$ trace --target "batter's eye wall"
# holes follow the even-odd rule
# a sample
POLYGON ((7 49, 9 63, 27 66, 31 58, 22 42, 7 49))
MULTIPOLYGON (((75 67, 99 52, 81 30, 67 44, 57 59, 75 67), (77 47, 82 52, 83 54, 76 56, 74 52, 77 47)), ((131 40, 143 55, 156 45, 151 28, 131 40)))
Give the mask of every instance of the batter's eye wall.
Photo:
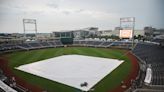
POLYGON ((61 38, 61 42, 64 44, 73 44, 73 38, 61 38))

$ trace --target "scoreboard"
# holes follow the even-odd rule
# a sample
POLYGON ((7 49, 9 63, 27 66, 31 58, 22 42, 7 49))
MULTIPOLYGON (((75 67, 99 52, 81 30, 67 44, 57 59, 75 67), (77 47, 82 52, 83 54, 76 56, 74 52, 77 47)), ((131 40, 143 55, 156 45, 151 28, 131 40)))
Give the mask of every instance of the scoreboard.
POLYGON ((124 38, 131 39, 132 37, 133 32, 132 34, 133 30, 120 30, 120 35, 119 36, 120 38, 124 38))

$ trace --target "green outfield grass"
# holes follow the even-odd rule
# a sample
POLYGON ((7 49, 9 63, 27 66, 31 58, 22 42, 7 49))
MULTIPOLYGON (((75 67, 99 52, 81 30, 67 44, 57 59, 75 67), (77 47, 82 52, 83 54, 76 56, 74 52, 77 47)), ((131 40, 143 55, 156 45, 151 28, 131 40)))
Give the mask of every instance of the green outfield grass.
POLYGON ((58 56, 62 55, 71 54, 75 54, 92 56, 108 58, 112 58, 125 60, 125 62, 120 65, 120 66, 107 76, 101 81, 96 85, 94 87, 95 90, 93 92, 108 92, 119 85, 120 85, 121 81, 125 79, 128 75, 131 69, 131 63, 127 56, 123 56, 127 51, 115 49, 96 48, 82 47, 69 47, 65 48, 54 48, 35 50, 28 51, 16 52, 7 55, 9 58, 9 67, 11 67, 12 68, 14 73, 25 80, 30 84, 39 86, 49 92, 80 92, 79 90, 56 82, 39 77, 34 75, 30 74, 14 69, 14 67, 17 67, 21 65, 39 61, 40 60, 42 60, 58 56))

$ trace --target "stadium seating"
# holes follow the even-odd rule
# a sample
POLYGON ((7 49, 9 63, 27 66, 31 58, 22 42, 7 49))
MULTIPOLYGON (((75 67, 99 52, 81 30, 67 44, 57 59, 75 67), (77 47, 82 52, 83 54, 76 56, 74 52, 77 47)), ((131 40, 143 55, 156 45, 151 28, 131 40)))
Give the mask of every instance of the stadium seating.
POLYGON ((0 45, 0 52, 8 52, 13 51, 18 49, 20 48, 13 44, 2 44, 4 45, 0 45))
MULTIPOLYGON (((73 43, 73 45, 79 45, 80 43, 79 42, 81 41, 77 40, 74 40, 73 43)), ((81 42, 84 44, 85 41, 81 42)))
MULTIPOLYGON (((19 44, 21 43, 17 44, 1 44, 0 47, 0 53, 4 53, 16 51, 20 50, 24 50, 39 49, 43 48, 58 47, 62 47, 64 46, 60 40, 56 40, 52 41, 48 41, 42 42, 37 41, 31 42, 26 42, 19 44)), ((74 46, 82 46, 97 47, 111 47, 124 48, 128 48, 128 50, 131 46, 131 43, 126 42, 114 41, 104 41, 91 39, 87 40, 89 39, 85 40, 74 40, 73 43, 74 46)))
POLYGON ((134 48, 132 52, 142 60, 144 61, 144 62, 147 66, 150 65, 151 65, 152 73, 152 77, 150 85, 153 86, 163 86, 164 88, 164 66, 163 68, 164 64, 164 56, 163 58, 164 52, 164 48, 156 44, 150 43, 138 43, 135 48, 134 48))
POLYGON ((52 46, 55 46, 55 43, 53 42, 46 42, 52 46))
POLYGON ((97 40, 91 39, 93 40, 75 40, 73 41, 73 45, 78 46, 82 46, 97 47, 114 47, 121 48, 130 49, 132 45, 132 43, 130 42, 114 41, 105 41, 97 40))
POLYGON ((13 52, 13 51, 24 50, 38 49, 52 47, 62 47, 63 45, 60 40, 54 40, 54 41, 40 42, 27 42, 20 44, 1 44, 0 47, 0 53, 13 52))
POLYGON ((40 44, 45 47, 47 47, 52 46, 47 42, 41 42, 40 44))
POLYGON ((41 44, 37 42, 33 42, 31 43, 27 43, 32 47, 37 48, 41 48, 41 44))
POLYGON ((26 49, 32 48, 29 44, 25 43, 21 44, 18 44, 18 48, 19 47, 23 49, 23 48, 26 49))
POLYGON ((60 40, 56 40, 54 41, 56 45, 56 47, 60 47, 63 46, 62 42, 60 40))

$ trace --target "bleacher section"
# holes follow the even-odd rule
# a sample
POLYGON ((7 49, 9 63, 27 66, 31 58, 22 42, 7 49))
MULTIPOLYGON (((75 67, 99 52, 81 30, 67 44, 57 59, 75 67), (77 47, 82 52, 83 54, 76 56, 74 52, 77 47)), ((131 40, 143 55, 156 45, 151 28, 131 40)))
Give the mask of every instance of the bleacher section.
POLYGON ((1 52, 6 51, 10 51, 19 49, 20 48, 15 45, 11 44, 3 44, 1 45, 0 46, 0 50, 1 52))
POLYGON ((0 53, 11 52, 20 50, 24 50, 39 49, 44 48, 57 47, 61 47, 64 45, 59 41, 61 40, 55 40, 53 41, 38 42, 27 42, 20 44, 6 44, 0 45, 0 53))
POLYGON ((57 40, 53 42, 56 44, 56 47, 60 47, 63 46, 62 42, 60 40, 57 40))
POLYGON ((130 49, 132 47, 132 43, 131 42, 117 41, 108 41, 94 40, 74 40, 73 43, 74 46, 81 46, 96 47, 107 47, 105 48, 111 47, 115 47, 119 48, 130 49))
MULTIPOLYGON (((156 89, 162 89, 163 91, 161 92, 164 92, 164 52, 164 48, 156 44, 150 43, 138 43, 135 48, 134 48, 132 52, 144 62, 147 67, 145 71, 146 75, 145 74, 145 79, 143 80, 145 83, 145 85, 149 87, 149 89, 153 88, 153 90, 156 89)), ((143 91, 143 90, 140 92, 149 92, 147 91, 143 91)), ((135 92, 139 92, 141 91, 137 91, 135 92)), ((154 91, 157 92, 159 91, 154 91)))

